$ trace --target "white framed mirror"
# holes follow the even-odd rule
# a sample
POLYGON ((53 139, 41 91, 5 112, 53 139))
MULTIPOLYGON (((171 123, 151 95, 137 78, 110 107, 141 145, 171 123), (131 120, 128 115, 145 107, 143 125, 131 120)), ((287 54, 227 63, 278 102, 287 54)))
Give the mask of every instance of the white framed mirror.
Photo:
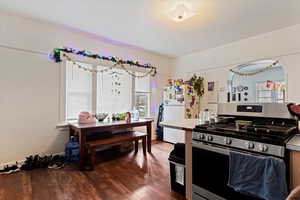
POLYGON ((272 103, 282 103, 286 102, 286 75, 283 67, 278 61, 272 60, 260 60, 238 65, 230 70, 228 85, 229 90, 227 98, 228 102, 239 102, 272 103))

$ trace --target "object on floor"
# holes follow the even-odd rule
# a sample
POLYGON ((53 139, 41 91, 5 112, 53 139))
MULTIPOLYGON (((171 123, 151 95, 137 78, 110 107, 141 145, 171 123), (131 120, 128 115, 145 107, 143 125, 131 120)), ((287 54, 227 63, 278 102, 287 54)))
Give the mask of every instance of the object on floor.
POLYGON ((20 164, 16 162, 16 164, 11 166, 5 166, 3 170, 2 168, 0 171, 0 175, 3 174, 9 174, 20 171, 21 170, 31 170, 40 168, 59 169, 65 166, 65 157, 63 156, 58 155, 52 156, 53 155, 48 156, 44 156, 42 157, 38 155, 33 155, 35 156, 31 156, 27 157, 23 164, 21 166, 20 164))
POLYGON ((65 148, 65 161, 68 162, 74 162, 79 161, 80 150, 79 147, 80 149, 79 143, 80 142, 76 141, 74 136, 71 136, 70 142, 66 143, 65 148))
POLYGON ((16 165, 18 164, 10 166, 5 166, 3 170, 2 168, 0 171, 0 175, 3 174, 10 174, 15 172, 20 171, 20 168, 16 165))
POLYGON ((174 145, 174 148, 169 155, 170 169, 171 185, 171 189, 184 195, 186 191, 185 188, 186 183, 185 178, 186 174, 185 165, 185 144, 181 143, 178 143, 174 145))
POLYGON ((31 156, 27 157, 24 163, 20 168, 22 170, 31 170, 40 168, 44 168, 59 169, 63 167, 64 167, 65 159, 65 157, 63 156, 58 155, 52 156, 53 155, 48 156, 44 156, 42 157, 38 155, 34 155, 36 156, 31 156))
POLYGON ((230 152, 229 176, 228 185, 238 192, 245 194, 254 196, 268 200, 285 200, 288 194, 286 179, 286 169, 284 161, 271 156, 267 157, 263 157, 246 154, 239 153, 235 152, 230 152))
POLYGON ((120 134, 114 136, 111 138, 93 141, 87 143, 86 147, 88 152, 90 152, 90 169, 93 170, 95 165, 96 156, 96 152, 97 148, 102 147, 106 145, 118 145, 121 143, 133 141, 135 142, 135 153, 139 152, 138 151, 138 143, 140 139, 142 140, 143 150, 144 155, 146 155, 146 143, 147 135, 146 133, 136 132, 130 132, 126 133, 120 134))

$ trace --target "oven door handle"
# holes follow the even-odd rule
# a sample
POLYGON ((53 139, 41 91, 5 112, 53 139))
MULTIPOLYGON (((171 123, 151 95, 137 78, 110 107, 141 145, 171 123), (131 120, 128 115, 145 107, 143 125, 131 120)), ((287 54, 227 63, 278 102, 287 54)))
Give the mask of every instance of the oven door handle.
POLYGON ((198 148, 217 153, 229 156, 231 152, 236 152, 244 154, 251 154, 257 156, 265 157, 265 155, 259 154, 252 152, 245 151, 241 150, 233 149, 227 147, 214 145, 212 144, 195 141, 192 141, 192 146, 198 148))
POLYGON ((229 155, 231 151, 231 150, 225 147, 223 148, 222 146, 222 148, 214 146, 213 145, 201 142, 193 141, 192 144, 192 146, 198 148, 217 153, 229 156, 229 155))

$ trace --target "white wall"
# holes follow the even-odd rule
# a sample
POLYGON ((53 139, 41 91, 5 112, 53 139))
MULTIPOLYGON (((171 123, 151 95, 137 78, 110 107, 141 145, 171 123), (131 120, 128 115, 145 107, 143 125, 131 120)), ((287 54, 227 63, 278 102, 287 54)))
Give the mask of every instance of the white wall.
POLYGON ((98 37, 65 27, 42 22, 29 19, 4 13, 0 13, 0 109, 1 113, 0 120, 0 164, 23 159, 29 155, 37 153, 55 153, 62 152, 67 138, 67 134, 60 132, 55 128, 59 121, 60 111, 60 65, 55 63, 48 58, 46 54, 31 53, 27 50, 48 53, 54 48, 63 46, 67 46, 82 49, 86 49, 106 55, 111 55, 126 59, 138 60, 142 62, 149 62, 158 68, 158 75, 152 80, 153 90, 151 101, 154 111, 151 115, 156 115, 159 103, 161 103, 162 89, 170 75, 170 68, 173 63, 171 58, 162 56, 143 50, 127 46, 113 44, 98 37), (24 48, 26 51, 19 50, 24 48))
MULTIPOLYGON (((175 71, 173 75, 177 78, 181 77, 188 79, 195 73, 203 75, 208 81, 219 81, 220 88, 225 89, 225 91, 220 92, 220 101, 225 102, 226 100, 226 88, 229 75, 229 69, 236 65, 250 61, 268 58, 274 60, 279 59, 287 74, 287 97, 289 101, 300 103, 300 96, 299 89, 300 81, 299 77, 300 71, 300 25, 289 27, 236 42, 226 45, 200 52, 195 53, 177 58, 175 62, 175 71)), ((216 105, 207 105, 207 96, 203 96, 201 109, 207 108, 215 109, 216 105)))

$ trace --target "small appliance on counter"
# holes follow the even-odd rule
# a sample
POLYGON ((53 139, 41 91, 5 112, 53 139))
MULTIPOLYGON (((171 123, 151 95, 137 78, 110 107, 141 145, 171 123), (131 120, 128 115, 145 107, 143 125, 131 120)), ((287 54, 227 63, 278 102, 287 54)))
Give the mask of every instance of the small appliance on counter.
MULTIPOLYGON (((287 142, 298 132, 297 121, 288 111, 287 104, 273 103, 226 103, 218 105, 217 117, 225 119, 217 123, 204 124, 196 126, 193 131, 192 149, 193 153, 193 160, 192 164, 193 172, 193 200, 229 200, 233 199, 250 200, 258 200, 262 198, 250 196, 237 192, 232 188, 227 186, 230 168, 230 155, 235 154, 240 154, 258 157, 262 159, 270 158, 274 158, 285 164, 288 175, 289 165, 289 157, 287 153, 286 146, 287 142)), ((286 182, 289 183, 288 176, 286 182)))

